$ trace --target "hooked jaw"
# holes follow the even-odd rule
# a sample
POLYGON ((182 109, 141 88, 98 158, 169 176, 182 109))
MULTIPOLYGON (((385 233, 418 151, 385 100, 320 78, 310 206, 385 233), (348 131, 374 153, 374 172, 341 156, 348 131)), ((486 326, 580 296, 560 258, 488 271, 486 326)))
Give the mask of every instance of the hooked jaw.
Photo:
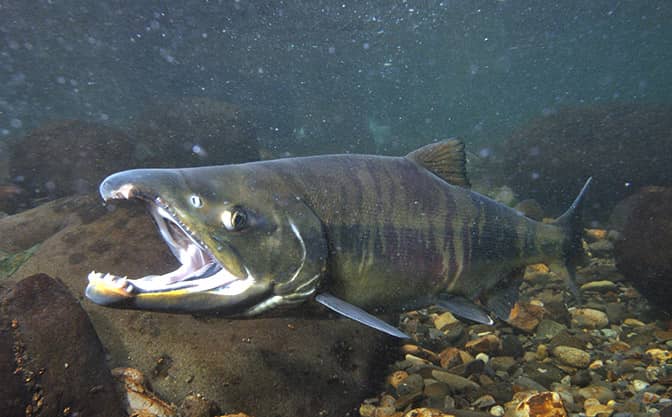
POLYGON ((162 275, 152 275, 136 279, 132 279, 108 273, 91 272, 88 277, 89 283, 86 289, 86 296, 95 303, 107 306, 137 308, 161 311, 188 312, 231 309, 235 312, 244 314, 245 305, 256 300, 264 294, 268 294, 272 289, 258 282, 245 266, 243 277, 235 274, 218 261, 206 244, 193 233, 190 229, 161 198, 156 191, 150 192, 147 183, 160 182, 169 184, 176 182, 174 170, 134 170, 119 173, 107 178, 100 186, 101 195, 105 201, 112 199, 139 199, 145 201, 163 239, 182 266, 175 270, 162 275))

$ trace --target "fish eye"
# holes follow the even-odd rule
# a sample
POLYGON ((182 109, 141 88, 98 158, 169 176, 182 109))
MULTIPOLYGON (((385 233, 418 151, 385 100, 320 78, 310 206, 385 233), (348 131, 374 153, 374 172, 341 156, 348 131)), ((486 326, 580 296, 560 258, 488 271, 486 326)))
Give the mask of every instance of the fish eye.
POLYGON ((200 196, 193 194, 195 195, 191 195, 190 200, 191 205, 196 208, 201 208, 203 205, 203 201, 200 196))
POLYGON ((220 218, 223 224, 227 230, 232 231, 236 231, 240 230, 244 228, 248 225, 248 218, 247 213, 243 210, 238 208, 231 211, 229 210, 224 210, 221 215, 220 218))

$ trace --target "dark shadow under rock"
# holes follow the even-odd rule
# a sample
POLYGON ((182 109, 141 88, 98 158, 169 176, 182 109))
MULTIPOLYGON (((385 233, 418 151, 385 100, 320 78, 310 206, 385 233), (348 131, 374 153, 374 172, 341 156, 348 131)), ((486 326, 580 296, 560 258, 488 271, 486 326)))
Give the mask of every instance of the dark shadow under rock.
POLYGON ((587 219, 591 216, 604 219, 616 202, 643 186, 650 185, 672 185, 672 178, 669 174, 669 168, 672 164, 672 107, 666 106, 623 104, 612 104, 599 106, 568 107, 546 116, 536 118, 511 135, 505 142, 502 149, 502 181, 523 198, 535 198, 549 215, 556 216, 565 211, 587 178, 592 175, 594 181, 588 194, 587 219))
MULTIPOLYGON (((218 404, 224 413, 242 411, 258 417, 305 415, 343 416, 347 414, 354 415, 362 399, 375 395, 380 387, 372 382, 383 378, 372 378, 372 374, 385 372, 389 359, 384 353, 396 349, 399 341, 354 322, 324 313, 321 307, 297 306, 289 315, 238 320, 219 318, 206 318, 105 308, 84 300, 83 304, 110 356, 110 367, 129 366, 141 370, 149 379, 157 395, 178 405, 190 392, 199 393, 218 404)), ((177 267, 177 262, 161 239, 144 207, 138 203, 125 202, 109 213, 86 224, 80 223, 61 229, 42 243, 36 253, 9 279, 14 280, 41 271, 60 277, 76 297, 82 300, 88 274, 92 269, 136 277, 167 272, 177 267)))
POLYGON ((2 330, 2 364, 12 363, 14 369, 9 373, 1 373, 3 379, 0 383, 12 397, 0 398, 0 404, 7 415, 44 416, 71 415, 121 417, 124 413, 109 370, 106 365, 104 350, 87 315, 62 283, 44 274, 37 274, 19 281, 2 296, 1 304, 2 330), (8 340, 11 344, 11 352, 7 352, 8 340))
POLYGON ((670 302, 672 298, 672 259, 670 255, 672 251, 672 188, 656 188, 650 187, 637 194, 635 198, 631 198, 631 203, 622 233, 615 245, 615 254, 616 266, 649 301, 666 311, 672 313, 670 302))

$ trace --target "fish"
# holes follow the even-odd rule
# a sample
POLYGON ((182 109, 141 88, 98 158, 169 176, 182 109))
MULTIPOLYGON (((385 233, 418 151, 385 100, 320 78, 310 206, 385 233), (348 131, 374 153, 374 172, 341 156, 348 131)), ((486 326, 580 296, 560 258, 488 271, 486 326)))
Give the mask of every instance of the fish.
POLYGON ((228 317, 252 317, 271 311, 279 311, 306 302, 317 302, 340 314, 395 337, 408 338, 407 334, 379 317, 383 313, 399 312, 435 305, 465 319, 493 325, 493 317, 506 320, 516 302, 524 268, 532 263, 560 261, 567 266, 569 289, 580 298, 574 279, 576 265, 582 257, 582 208, 590 177, 568 210, 552 223, 541 223, 472 190, 466 173, 465 148, 461 140, 453 138, 432 143, 401 157, 350 154, 306 156, 228 165, 173 169, 134 169, 116 173, 103 180, 99 188, 103 201, 136 199, 145 203, 161 236, 181 265, 176 271, 133 279, 120 275, 91 271, 85 293, 88 299, 103 306, 186 314, 210 314, 228 317))

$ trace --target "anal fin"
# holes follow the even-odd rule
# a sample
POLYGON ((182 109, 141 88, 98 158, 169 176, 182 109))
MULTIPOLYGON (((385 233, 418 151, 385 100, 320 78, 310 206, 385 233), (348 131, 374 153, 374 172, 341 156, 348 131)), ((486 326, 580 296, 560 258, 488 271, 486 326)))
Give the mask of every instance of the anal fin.
POLYGON ((357 307, 327 293, 320 293, 314 298, 317 302, 334 311, 344 316, 370 327, 399 338, 411 338, 407 334, 395 327, 357 307))
POLYGON ((450 294, 442 294, 433 302, 438 306, 443 308, 457 316, 482 324, 492 325, 494 322, 490 316, 479 306, 473 302, 463 297, 450 294))

